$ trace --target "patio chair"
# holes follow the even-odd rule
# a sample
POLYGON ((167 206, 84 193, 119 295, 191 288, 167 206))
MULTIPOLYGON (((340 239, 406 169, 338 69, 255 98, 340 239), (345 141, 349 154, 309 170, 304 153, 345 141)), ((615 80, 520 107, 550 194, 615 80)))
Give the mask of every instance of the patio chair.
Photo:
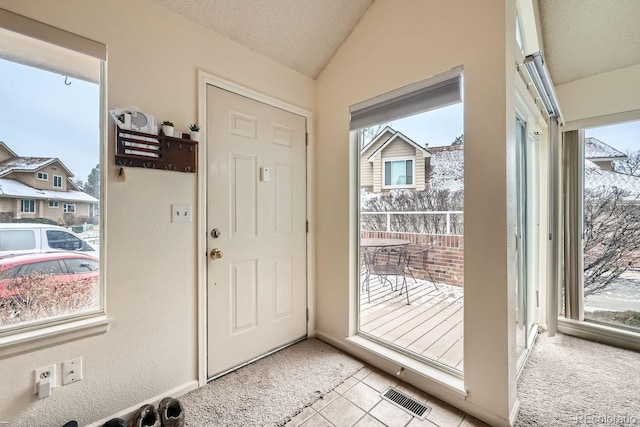
POLYGON ((370 302, 370 281, 371 275, 376 275, 384 282, 390 285, 392 291, 396 291, 398 286, 398 278, 402 277, 402 284, 400 288, 400 296, 405 290, 408 305, 409 303, 408 287, 405 275, 406 265, 406 256, 404 250, 400 248, 373 248, 362 248, 362 252, 366 271, 365 274, 365 279, 361 285, 366 288, 368 296, 368 302, 370 302), (395 277, 395 284, 390 280, 390 276, 395 277))
POLYGON ((432 247, 433 246, 422 245, 418 245, 419 248, 414 250, 407 250, 405 260, 406 258, 406 266, 407 270, 413 279, 416 284, 417 282, 412 270, 425 271, 429 277, 434 286, 437 291, 440 291, 435 280, 427 267, 428 254, 432 247), (412 267, 411 261, 419 258, 421 259, 420 268, 412 267))

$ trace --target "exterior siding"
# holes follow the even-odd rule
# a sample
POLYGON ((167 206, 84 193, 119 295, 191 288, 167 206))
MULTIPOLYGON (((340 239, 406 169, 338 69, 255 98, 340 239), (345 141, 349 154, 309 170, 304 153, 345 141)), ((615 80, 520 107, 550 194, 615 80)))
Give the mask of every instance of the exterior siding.
POLYGON ((361 187, 372 188, 374 192, 379 191, 381 189, 375 190, 375 161, 372 163, 368 162, 368 157, 373 153, 390 138, 393 134, 387 132, 387 134, 383 136, 371 146, 361 153, 360 158, 360 175, 361 187))
POLYGON ((415 182, 416 190, 420 191, 424 190, 426 185, 425 172, 425 159, 423 155, 422 151, 416 148, 414 153, 415 157, 415 182))
POLYGON ((38 172, 44 172, 48 174, 48 181, 38 180, 37 177, 37 172, 31 172, 27 173, 21 172, 16 172, 9 174, 6 178, 14 179, 25 184, 37 189, 48 190, 67 191, 67 180, 68 176, 62 167, 58 164, 55 163, 42 169, 38 172), (61 176, 62 178, 62 188, 54 188, 53 183, 53 179, 54 175, 61 176))
POLYGON ((12 154, 7 151, 4 147, 0 146, 0 161, 3 161, 14 157, 12 154))
MULTIPOLYGON (((59 201, 58 208, 49 208, 49 200, 36 200, 35 207, 35 213, 26 213, 20 212, 21 208, 21 199, 17 198, 0 198, 0 213, 11 213, 10 218, 45 218, 60 223, 64 222, 64 201, 59 201)), ((90 203, 82 202, 75 202, 76 208, 75 217, 89 217, 90 209, 90 203)))
MULTIPOLYGON (((379 172, 380 176, 379 178, 380 188, 384 187, 384 174, 382 170, 384 167, 384 161, 396 158, 402 158, 413 159, 414 161, 415 174, 418 175, 418 165, 416 161, 416 153, 417 149, 411 145, 403 141, 395 140, 382 150, 381 155, 377 156, 375 160, 380 160, 379 172)), ((405 187, 408 188, 414 188, 414 185, 405 187)), ((417 177, 415 175, 414 180, 414 184, 417 177)), ((420 153, 420 158, 422 158, 422 153, 420 153)))
POLYGON ((375 156, 373 164, 373 191, 376 193, 382 191, 382 163, 381 156, 375 156))

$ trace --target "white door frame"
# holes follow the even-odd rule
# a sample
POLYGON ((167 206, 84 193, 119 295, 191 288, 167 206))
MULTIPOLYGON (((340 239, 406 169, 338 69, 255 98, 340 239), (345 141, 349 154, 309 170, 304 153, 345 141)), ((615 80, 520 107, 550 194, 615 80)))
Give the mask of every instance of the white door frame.
POLYGON ((308 138, 306 166, 307 185, 306 190, 306 201, 307 219, 309 223, 309 230, 307 237, 307 305, 309 312, 309 319, 307 324, 308 336, 315 336, 315 262, 315 243, 314 222, 315 203, 314 182, 314 125, 312 112, 209 73, 198 70, 198 122, 201 126, 201 139, 198 152, 198 196, 197 216, 198 292, 197 296, 198 314, 198 381, 200 386, 206 385, 207 381, 207 270, 208 263, 207 244, 207 162, 206 93, 207 85, 212 85, 265 104, 305 117, 306 121, 308 138))

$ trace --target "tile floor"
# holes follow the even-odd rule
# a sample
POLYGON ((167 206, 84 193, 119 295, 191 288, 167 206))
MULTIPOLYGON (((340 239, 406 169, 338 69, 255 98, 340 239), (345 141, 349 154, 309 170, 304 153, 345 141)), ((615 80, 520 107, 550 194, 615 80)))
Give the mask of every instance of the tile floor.
POLYGON ((383 372, 371 367, 365 367, 349 378, 321 399, 305 409, 286 424, 286 427, 398 427, 436 426, 441 427, 480 427, 488 425, 431 396, 383 372), (389 386, 393 386, 408 395, 432 408, 430 413, 423 422, 381 398, 380 394, 389 386))

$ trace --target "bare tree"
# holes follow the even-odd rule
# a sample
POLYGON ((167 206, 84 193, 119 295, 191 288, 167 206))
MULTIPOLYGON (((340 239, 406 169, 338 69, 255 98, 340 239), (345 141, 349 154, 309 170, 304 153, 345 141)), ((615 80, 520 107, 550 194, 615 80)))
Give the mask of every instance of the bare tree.
POLYGON ((461 135, 455 138, 451 145, 451 146, 455 146, 464 145, 464 134, 461 134, 461 135))
POLYGON ((633 197, 630 193, 614 187, 603 187, 596 189, 585 190, 584 203, 584 237, 583 241, 584 255, 584 295, 587 296, 600 293, 608 287, 633 264, 637 257, 640 244, 640 209, 638 197, 633 197))
POLYGON ((361 148, 365 147, 368 144, 387 126, 392 127, 393 123, 392 122, 388 122, 377 125, 361 129, 360 131, 360 138, 361 148))
POLYGON ((626 159, 622 160, 614 161, 614 171, 630 175, 640 176, 640 151, 634 151, 626 150, 626 159))

